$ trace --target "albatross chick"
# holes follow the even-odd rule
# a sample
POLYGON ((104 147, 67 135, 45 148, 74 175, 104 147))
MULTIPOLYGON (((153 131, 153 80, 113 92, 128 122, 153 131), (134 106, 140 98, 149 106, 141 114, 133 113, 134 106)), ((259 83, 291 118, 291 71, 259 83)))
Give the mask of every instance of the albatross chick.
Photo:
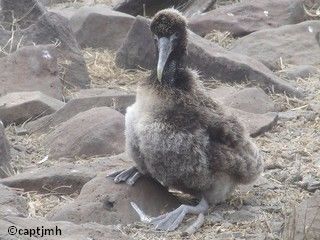
POLYGON ((246 184, 254 181, 263 170, 262 161, 257 148, 252 142, 243 127, 236 118, 225 113, 221 105, 207 95, 196 74, 186 67, 185 60, 187 45, 187 26, 186 19, 177 11, 173 9, 165 9, 156 14, 151 24, 151 28, 157 50, 157 67, 153 71, 149 78, 142 80, 138 87, 136 101, 132 106, 128 107, 126 117, 126 149, 128 156, 135 161, 136 166, 124 171, 115 173, 111 175, 116 183, 124 181, 131 185, 142 175, 148 175, 155 179, 165 186, 192 194, 200 199, 197 206, 182 205, 175 210, 157 217, 148 217, 135 203, 131 203, 143 222, 154 225, 156 229, 168 231, 175 230, 183 220, 186 214, 197 214, 199 218, 185 231, 190 234, 195 232, 204 223, 204 215, 207 211, 208 207, 224 201, 233 190, 237 184, 246 184))

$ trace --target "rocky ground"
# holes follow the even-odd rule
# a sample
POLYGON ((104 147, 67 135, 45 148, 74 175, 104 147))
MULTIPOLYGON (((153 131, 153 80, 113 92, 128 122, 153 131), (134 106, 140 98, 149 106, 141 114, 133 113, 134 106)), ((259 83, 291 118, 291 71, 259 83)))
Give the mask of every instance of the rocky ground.
POLYGON ((192 217, 177 232, 158 232, 139 222, 129 202, 134 201, 150 215, 158 215, 173 208, 182 202, 194 204, 196 199, 173 190, 169 192, 150 179, 142 178, 133 188, 122 184, 117 185, 105 177, 113 171, 129 167, 134 163, 124 155, 124 116, 126 107, 134 103, 136 86, 140 79, 147 77, 155 63, 153 41, 149 29, 149 18, 159 9, 172 6, 172 1, 143 1, 97 0, 68 1, 64 0, 17 1, 1 0, 2 28, 0 32, 0 120, 0 186, 0 239, 33 239, 25 236, 9 236, 6 231, 11 224, 21 228, 48 227, 57 226, 62 229, 62 237, 46 237, 42 239, 270 239, 320 239, 320 61, 320 44, 317 40, 317 34, 320 30, 320 4, 318 0, 226 1, 174 1, 175 5, 188 17, 189 27, 188 66, 199 70, 203 83, 212 97, 224 104, 227 109, 241 120, 261 150, 265 161, 265 171, 259 180, 248 186, 240 186, 226 203, 210 208, 203 229, 191 236, 186 236, 183 231, 192 217))

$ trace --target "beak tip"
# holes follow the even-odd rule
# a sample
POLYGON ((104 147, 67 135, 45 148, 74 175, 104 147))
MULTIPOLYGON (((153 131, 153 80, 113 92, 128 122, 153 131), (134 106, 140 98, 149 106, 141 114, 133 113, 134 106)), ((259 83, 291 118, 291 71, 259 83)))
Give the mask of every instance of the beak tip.
POLYGON ((158 68, 157 71, 157 78, 160 83, 162 81, 163 69, 162 68, 158 68))

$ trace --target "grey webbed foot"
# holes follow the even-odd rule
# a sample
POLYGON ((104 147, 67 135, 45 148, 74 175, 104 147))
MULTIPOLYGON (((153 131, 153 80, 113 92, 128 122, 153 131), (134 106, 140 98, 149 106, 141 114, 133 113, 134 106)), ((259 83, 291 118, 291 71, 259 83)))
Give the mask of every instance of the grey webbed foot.
POLYGON ((204 221, 204 215, 208 209, 208 203, 203 197, 197 206, 182 205, 173 211, 159 216, 154 218, 146 215, 135 203, 131 202, 132 206, 138 214, 142 222, 153 225, 157 230, 172 231, 178 228, 184 218, 186 214, 198 214, 198 218, 193 224, 189 226, 185 232, 189 234, 193 234, 195 232, 203 225, 204 221))
POLYGON ((128 169, 115 172, 107 176, 114 178, 114 182, 116 183, 125 182, 129 185, 131 186, 135 184, 135 183, 141 175, 141 173, 135 168, 137 167, 132 167, 128 169))

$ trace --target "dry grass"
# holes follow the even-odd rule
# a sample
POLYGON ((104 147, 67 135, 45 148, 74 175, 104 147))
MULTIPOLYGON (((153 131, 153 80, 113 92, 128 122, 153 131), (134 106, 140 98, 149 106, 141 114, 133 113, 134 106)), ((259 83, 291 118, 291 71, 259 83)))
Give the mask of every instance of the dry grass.
POLYGON ((26 171, 28 169, 34 169, 38 167, 38 162, 45 157, 47 153, 41 143, 41 139, 35 135, 30 135, 18 136, 15 132, 15 126, 12 125, 6 128, 6 135, 12 147, 12 155, 13 157, 12 162, 12 166, 15 172, 18 173, 26 171))
POLYGON ((19 19, 14 16, 14 12, 10 13, 12 14, 12 22, 6 22, 2 21, 0 22, 0 26, 2 29, 9 30, 11 33, 11 35, 7 42, 1 45, 0 48, 0 57, 2 57, 7 56, 20 48, 22 43, 23 37, 23 36, 16 37, 16 32, 19 28, 20 30, 19 22, 23 20, 24 18, 28 16, 32 9, 30 9, 29 12, 20 18, 19 19))
POLYGON ((52 209, 61 204, 64 204, 72 202, 74 196, 70 197, 71 196, 61 196, 51 193, 44 194, 40 194, 36 192, 27 192, 23 194, 26 198, 28 202, 29 208, 29 216, 32 217, 45 217, 52 209))
POLYGON ((113 6, 114 5, 118 3, 120 1, 116 0, 92 0, 96 3, 94 4, 104 4, 113 6))
POLYGON ((89 6, 97 4, 104 4, 112 7, 116 5, 118 1, 116 0, 65 0, 58 2, 57 2, 53 0, 52 3, 49 3, 50 8, 58 9, 71 8, 80 8, 84 6, 89 6))
MULTIPOLYGON (((287 121, 279 125, 270 133, 268 133, 258 139, 274 137, 274 130, 278 136, 284 136, 279 138, 279 140, 288 139, 287 146, 280 150, 282 154, 290 149, 291 151, 295 151, 303 154, 309 157, 308 163, 309 162, 314 162, 318 155, 320 156, 320 145, 318 144, 320 140, 319 129, 320 131, 320 119, 319 112, 313 107, 319 104, 320 96, 320 87, 319 76, 315 76, 305 79, 298 79, 296 84, 307 92, 307 97, 304 99, 300 99, 290 98, 284 95, 278 94, 273 94, 271 95, 275 102, 281 105, 281 111, 290 111, 294 113, 298 116, 297 119, 293 119, 292 121, 287 121)), ((275 150, 276 148, 269 145, 265 148, 268 149, 275 150)), ((273 142, 268 141, 274 145, 279 146, 273 142)), ((282 142, 281 146, 283 146, 284 142, 282 142)))
MULTIPOLYGON (((36 135, 26 135, 20 136, 16 135, 15 130, 15 126, 12 125, 6 128, 6 135, 11 145, 11 150, 13 158, 12 161, 12 167, 16 175, 22 172, 26 172, 30 170, 35 170, 40 167, 49 167, 55 164, 55 162, 46 161, 42 163, 42 161, 45 157, 47 155, 47 151, 42 147, 43 136, 40 137, 36 135)), ((29 213, 30 217, 40 216, 43 217, 51 210, 56 206, 62 203, 66 203, 72 200, 72 196, 62 196, 48 189, 48 194, 42 194, 35 192, 21 192, 28 202, 29 206, 29 213)))
POLYGON ((320 76, 316 75, 311 77, 304 79, 301 78, 297 79, 297 85, 307 93, 307 97, 303 99, 291 98, 286 95, 282 94, 278 94, 274 93, 270 94, 274 102, 281 106, 280 109, 281 111, 294 110, 292 111, 303 110, 310 110, 311 105, 315 102, 319 102, 320 98, 320 85, 319 80, 320 76))
POLYGON ((211 79, 207 79, 203 80, 202 78, 202 83, 204 87, 210 91, 210 89, 214 89, 222 87, 231 87, 236 89, 239 90, 243 89, 247 87, 252 87, 252 83, 248 82, 232 83, 224 82, 220 82, 222 81, 212 78, 211 79))
POLYGON ((48 3, 47 7, 51 9, 58 9, 71 8, 78 9, 84 6, 92 5, 94 0, 64 0, 60 1, 50 0, 52 1, 48 3))
POLYGON ((306 12, 307 16, 308 16, 306 20, 319 20, 320 18, 320 2, 316 0, 306 0, 304 3, 303 8, 304 6, 304 11, 306 12))
POLYGON ((214 8, 217 8, 223 6, 230 5, 232 4, 241 2, 241 0, 217 0, 216 5, 215 3, 216 7, 214 8))
POLYGON ((91 49, 84 49, 83 51, 86 62, 91 79, 91 88, 118 88, 125 90, 134 91, 139 80, 144 78, 148 76, 149 72, 143 69, 139 70, 126 70, 118 67, 115 62, 115 54, 107 50, 91 49))
POLYGON ((222 32, 215 30, 211 31, 213 32, 208 33, 205 37, 205 39, 206 39, 213 42, 218 44, 218 45, 222 47, 227 48, 237 39, 233 37, 230 32, 222 32))

